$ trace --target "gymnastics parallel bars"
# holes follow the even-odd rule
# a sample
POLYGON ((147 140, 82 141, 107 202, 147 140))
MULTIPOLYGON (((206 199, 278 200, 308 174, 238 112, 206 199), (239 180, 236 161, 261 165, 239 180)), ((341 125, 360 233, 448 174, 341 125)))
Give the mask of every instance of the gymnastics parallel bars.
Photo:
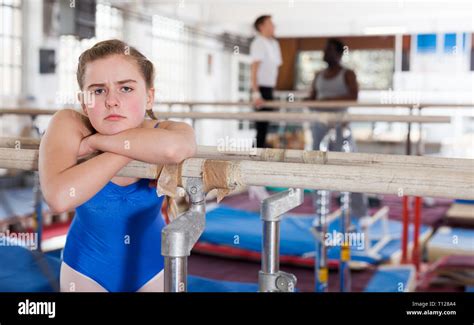
MULTIPOLYGON (((417 158, 422 167, 403 166, 396 168, 384 167, 376 164, 361 166, 336 165, 309 163, 299 163, 245 160, 215 160, 199 158, 189 158, 180 165, 181 182, 192 200, 190 209, 163 229, 162 242, 162 254, 165 259, 165 290, 174 292, 187 291, 187 260, 192 248, 204 230, 205 221, 204 184, 206 169, 212 168, 212 174, 216 174, 216 165, 221 173, 219 183, 229 190, 242 185, 268 185, 304 189, 302 188, 374 193, 399 194, 401 189, 406 195, 423 195, 470 199, 474 199, 474 171, 468 169, 465 160, 461 161, 444 158, 437 163, 435 158, 431 158, 427 164, 423 164, 424 157, 410 157, 417 158), (423 167, 427 165, 434 167, 423 167)), ((279 271, 277 267, 278 243, 279 238, 277 223, 281 214, 277 212, 270 214, 262 214, 264 225, 264 253, 262 263, 262 270, 259 276, 260 291, 272 290, 291 291, 296 280, 292 275, 279 271)), ((12 168, 26 170, 38 170, 38 149, 0 148, 0 168, 12 168)), ((136 161, 132 161, 117 174, 123 176, 156 179, 161 169, 154 165, 136 161)), ((392 156, 379 155, 379 159, 397 165, 392 156)), ((302 199, 298 197, 296 202, 286 204, 288 209, 300 203, 302 199)), ((346 162, 349 163, 351 153, 338 153, 346 156, 346 162)), ((304 151, 299 156, 305 158, 304 151)), ((325 161, 323 156, 321 162, 325 161)))
MULTIPOLYGON (((307 164, 332 165, 358 167, 411 168, 427 168, 444 171, 446 170, 472 172, 474 169, 474 160, 470 159, 420 156, 392 155, 368 153, 353 153, 313 151, 307 150, 282 149, 262 148, 244 148, 232 150, 211 146, 206 146, 198 145, 196 155, 192 158, 201 158, 219 160, 238 160, 297 163, 307 164)), ((21 149, 39 149, 40 139, 19 137, 0 137, 0 148, 21 149)))
MULTIPOLYGON (((235 173, 229 176, 228 184, 234 184, 262 186, 271 186, 356 192, 388 194, 395 194, 427 196, 460 199, 474 199, 474 170, 470 159, 437 158, 433 157, 411 157, 392 155, 377 155, 374 161, 370 159, 371 154, 337 153, 338 159, 344 164, 328 164, 331 158, 322 158, 326 163, 317 164, 317 158, 311 163, 291 162, 257 161, 243 158, 239 160, 223 160, 235 173)), ((38 150, 30 149, 0 148, 0 168, 9 168, 27 170, 37 170, 38 150)), ((156 166, 134 160, 121 170, 118 175, 122 176, 154 179, 158 176, 156 166)), ((182 175, 189 177, 201 177, 203 169, 203 164, 206 160, 219 161, 218 159, 190 158, 182 163, 182 175)), ((305 151, 294 150, 293 154, 303 157, 305 151)))

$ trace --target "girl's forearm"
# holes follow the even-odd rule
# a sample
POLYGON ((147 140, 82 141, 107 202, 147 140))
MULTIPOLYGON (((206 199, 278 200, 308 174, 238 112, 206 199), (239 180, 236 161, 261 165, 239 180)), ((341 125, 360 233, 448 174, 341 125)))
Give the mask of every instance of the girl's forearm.
POLYGON ((57 212, 62 212, 70 210, 82 204, 91 198, 99 191, 125 166, 132 160, 128 157, 106 152, 92 158, 80 164, 71 167, 63 171, 52 180, 53 184, 49 184, 48 188, 54 195, 53 197, 49 196, 51 208, 57 212))
POLYGON ((136 128, 129 129, 113 135, 108 135, 96 134, 90 137, 90 146, 100 151, 111 152, 128 157, 132 159, 154 164, 173 164, 178 163, 187 158, 193 156, 196 148, 195 141, 192 134, 181 132, 162 129, 136 128))

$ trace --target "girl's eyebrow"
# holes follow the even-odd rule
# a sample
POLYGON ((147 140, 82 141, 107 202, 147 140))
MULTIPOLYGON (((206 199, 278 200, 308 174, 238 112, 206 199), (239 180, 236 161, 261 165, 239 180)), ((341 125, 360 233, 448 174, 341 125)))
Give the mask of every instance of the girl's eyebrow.
POLYGON ((131 82, 135 82, 135 83, 138 81, 131 79, 128 79, 124 80, 116 82, 118 84, 123 84, 131 82))
MULTIPOLYGON (((132 79, 125 79, 127 80, 123 80, 119 81, 113 83, 118 84, 124 84, 126 83, 133 82, 137 83, 137 81, 132 79)), ((96 83, 88 86, 87 89, 89 89, 93 87, 103 87, 107 84, 103 83, 96 83)))

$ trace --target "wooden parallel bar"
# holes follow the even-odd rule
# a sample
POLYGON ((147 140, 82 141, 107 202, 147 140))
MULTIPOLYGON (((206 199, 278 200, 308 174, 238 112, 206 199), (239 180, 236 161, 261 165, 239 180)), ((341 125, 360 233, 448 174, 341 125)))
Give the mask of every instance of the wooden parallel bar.
POLYGON ((404 115, 372 114, 360 114, 318 113, 303 113, 263 112, 241 112, 237 113, 219 112, 156 112, 159 118, 180 118, 203 119, 238 120, 266 121, 303 123, 306 122, 321 122, 331 124, 331 123, 358 122, 389 122, 412 123, 450 123, 452 119, 448 116, 432 116, 414 115, 410 116, 404 115))
MULTIPOLYGON (((231 112, 167 112, 154 110, 159 118, 176 118, 233 120, 271 121, 278 122, 292 122, 299 123, 320 121, 324 123, 363 122, 389 122, 412 123, 450 123, 452 119, 448 116, 403 115, 375 114, 362 114, 336 113, 321 112, 317 113, 271 112, 241 112, 237 113, 231 112)), ((26 115, 33 116, 54 114, 57 110, 43 109, 0 109, 0 115, 5 114, 26 115)))
MULTIPOLYGON (((359 153, 327 152, 303 150, 262 148, 234 148, 234 150, 212 146, 205 146, 199 145, 196 154, 193 158, 199 158, 219 160, 243 160, 258 161, 279 162, 334 165, 396 168, 400 167, 409 168, 423 168, 427 167, 435 169, 447 169, 470 172, 474 171, 474 159, 451 158, 420 156, 394 155, 389 155, 369 153, 359 153)), ((4 137, 0 139, 0 148, 27 149, 38 149, 40 141, 39 139, 17 137, 4 137)))
MULTIPOLYGON (((376 108, 382 108, 386 109, 395 108, 428 108, 457 109, 474 109, 474 103, 398 103, 347 101, 311 101, 264 101, 263 107, 290 109, 313 108, 333 109, 337 110, 343 108, 353 108, 357 109, 376 108)), ((154 106, 171 106, 176 105, 193 107, 200 106, 242 107, 254 108, 254 104, 250 102, 220 101, 164 101, 162 102, 156 102, 154 106)), ((24 112, 19 114, 35 115, 52 114, 58 109, 33 108, 19 107, 14 108, 0 108, 0 114, 17 114, 17 110, 24 112)))
MULTIPOLYGON (((456 170, 448 166, 441 168, 419 167, 410 167, 386 168, 378 166, 360 166, 354 165, 349 168, 345 165, 320 165, 297 163, 240 160, 236 161, 226 161, 225 164, 230 164, 228 170, 233 172, 227 175, 229 187, 244 185, 271 186, 356 192, 441 197, 463 199, 474 199, 474 171, 456 170)), ((37 170, 38 150, 22 149, 0 148, 0 168, 9 168, 27 170, 37 170)), ((146 178, 152 179, 158 177, 156 165, 133 161, 119 172, 119 176, 146 178)), ((183 177, 202 177, 205 159, 197 158, 191 158, 184 161, 181 173, 183 177)), ((393 156, 387 155, 388 161, 393 156)))

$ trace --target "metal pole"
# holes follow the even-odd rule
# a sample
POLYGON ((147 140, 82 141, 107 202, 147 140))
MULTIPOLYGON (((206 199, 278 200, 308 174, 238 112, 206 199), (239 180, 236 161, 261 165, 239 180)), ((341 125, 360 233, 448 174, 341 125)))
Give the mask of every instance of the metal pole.
MULTIPOLYGON (((325 241, 325 235, 327 232, 327 216, 329 215, 330 211, 331 192, 326 190, 319 190, 315 192, 315 198, 314 205, 316 209, 316 217, 313 223, 313 227, 312 231, 315 238, 316 247, 315 254, 315 292, 328 292, 328 274, 327 251, 327 247, 325 241)), ((334 134, 335 130, 331 129, 322 140, 319 146, 320 151, 327 152, 329 149, 331 138, 335 136, 334 134)))
MULTIPOLYGON (((406 263, 408 256, 408 243, 409 221, 409 197, 404 195, 402 199, 403 209, 402 218, 403 222, 402 237, 402 252, 401 263, 406 263)), ((411 155, 411 123, 407 123, 407 128, 406 153, 407 157, 411 155)), ((409 111, 409 115, 412 115, 413 111, 413 107, 410 107, 409 111)))
MULTIPOLYGON (((350 244, 348 240, 349 236, 349 232, 351 224, 350 197, 350 192, 342 192, 341 194, 342 212, 340 222, 340 231, 343 237, 343 243, 341 247, 340 256, 340 265, 339 270, 340 274, 340 292, 351 292, 351 283, 349 261, 350 263, 350 244)), ((343 140, 342 152, 352 152, 352 147, 349 141, 351 134, 350 128, 345 128, 342 130, 343 140)))
POLYGON ((339 270, 340 280, 340 292, 350 292, 351 285, 350 274, 350 269, 349 265, 350 259, 350 244, 348 241, 348 231, 350 227, 350 192, 343 192, 341 197, 342 205, 342 213, 340 222, 340 231, 343 237, 343 243, 341 247, 340 258, 340 266, 339 270))
POLYGON ((259 292, 293 292, 296 284, 296 277, 292 274, 286 273, 279 270, 279 254, 280 226, 281 216, 288 211, 303 203, 304 197, 304 191, 301 189, 289 189, 289 190, 277 193, 262 201, 261 212, 261 218, 263 222, 262 255, 262 268, 259 274, 259 292))
MULTIPOLYGON (((42 250, 42 244, 43 222, 43 207, 42 200, 43 202, 43 197, 40 184, 39 172, 35 171, 34 174, 34 185, 33 189, 35 204, 34 202, 35 208, 35 212, 37 240, 37 249, 40 253, 42 250)), ((33 138, 40 139, 42 135, 39 128, 36 124, 36 116, 31 116, 31 124, 33 127, 31 131, 31 135, 33 138)))
MULTIPOLYGON (((407 125, 407 131, 406 148, 406 155, 411 155, 411 122, 408 122, 407 125)), ((409 115, 412 116, 413 114, 412 115, 413 108, 410 108, 409 111, 409 115)))
POLYGON ((37 248, 35 248, 39 251, 42 251, 42 234, 43 226, 42 203, 42 194, 40 186, 39 174, 38 172, 34 172, 34 185, 33 189, 35 200, 35 220, 36 224, 37 242, 37 248))
POLYGON ((205 195, 201 178, 188 177, 183 179, 186 190, 190 198, 191 204, 190 209, 164 228, 162 232, 162 243, 161 252, 165 259, 164 276, 164 288, 165 292, 183 292, 187 291, 187 259, 190 254, 192 248, 202 234, 205 224, 205 195))
MULTIPOLYGON (((422 212, 422 206, 423 198, 416 196, 415 199, 415 206, 414 208, 415 212, 414 219, 414 233, 413 237, 414 243, 412 253, 412 261, 416 268, 416 271, 419 272, 420 264, 419 243, 420 227, 422 212)), ((419 125, 419 136, 417 150, 417 155, 422 157, 423 153, 423 146, 422 135, 423 127, 421 122, 419 125)), ((418 107, 418 114, 421 115, 421 107, 418 107)))
POLYGON ((164 280, 165 278, 164 288, 165 292, 187 292, 187 257, 165 257, 165 269, 164 280))
POLYGON ((317 216, 313 224, 313 228, 316 241, 315 268, 315 292, 328 292, 328 275, 327 252, 327 247, 325 241, 325 235, 327 232, 327 217, 330 211, 330 199, 331 195, 329 191, 323 190, 319 190, 315 192, 316 200, 315 204, 317 216))
POLYGON ((279 254, 280 232, 280 221, 263 221, 263 244, 262 267, 262 271, 265 273, 277 273, 279 270, 279 254))

